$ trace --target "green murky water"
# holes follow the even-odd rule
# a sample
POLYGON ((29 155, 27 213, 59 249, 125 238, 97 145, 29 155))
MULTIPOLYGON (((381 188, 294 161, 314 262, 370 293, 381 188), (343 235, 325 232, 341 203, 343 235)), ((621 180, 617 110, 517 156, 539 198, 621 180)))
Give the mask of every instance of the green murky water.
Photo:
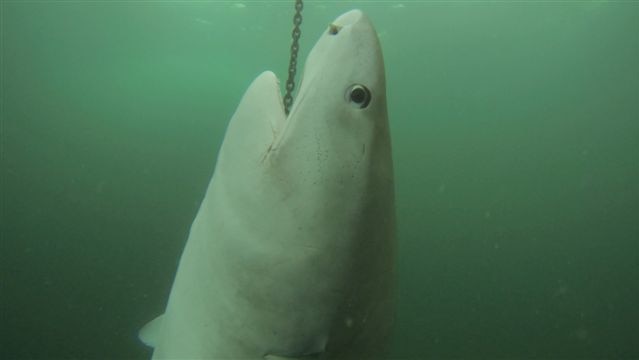
MULTIPOLYGON (((400 243, 400 290, 394 354, 396 358, 639 358, 639 34, 639 4, 629 1, 362 1, 306 1, 301 51, 305 55, 326 25, 340 13, 357 6, 374 21, 384 47, 395 163, 400 243)), ((247 85, 261 70, 272 69, 283 79, 287 63, 293 1, 232 2, 228 1, 3 1, 1 5, 1 136, 0 358, 147 358, 151 352, 136 341, 137 328, 163 310, 180 252, 212 169, 225 126, 247 85)))

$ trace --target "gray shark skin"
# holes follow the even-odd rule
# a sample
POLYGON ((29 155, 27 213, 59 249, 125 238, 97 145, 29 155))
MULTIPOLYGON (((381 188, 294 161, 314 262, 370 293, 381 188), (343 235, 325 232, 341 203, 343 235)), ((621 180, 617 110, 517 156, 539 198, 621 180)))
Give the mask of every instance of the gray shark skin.
POLYGON ((140 332, 140 339, 154 347, 153 359, 383 359, 393 320, 395 274, 395 221, 393 172, 382 52, 373 26, 361 11, 353 10, 338 17, 322 35, 308 56, 299 93, 289 115, 285 115, 276 77, 271 71, 260 74, 248 88, 228 126, 213 176, 192 226, 175 278, 165 313, 148 324, 140 332))

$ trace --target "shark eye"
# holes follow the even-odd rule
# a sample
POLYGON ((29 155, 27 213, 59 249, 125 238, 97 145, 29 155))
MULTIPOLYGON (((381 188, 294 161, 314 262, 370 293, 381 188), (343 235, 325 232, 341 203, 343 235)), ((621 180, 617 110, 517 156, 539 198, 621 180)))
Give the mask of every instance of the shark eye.
POLYGON ((346 92, 346 99, 351 105, 356 107, 362 109, 366 108, 369 104, 371 100, 371 94, 369 90, 363 85, 356 84, 349 87, 346 92))

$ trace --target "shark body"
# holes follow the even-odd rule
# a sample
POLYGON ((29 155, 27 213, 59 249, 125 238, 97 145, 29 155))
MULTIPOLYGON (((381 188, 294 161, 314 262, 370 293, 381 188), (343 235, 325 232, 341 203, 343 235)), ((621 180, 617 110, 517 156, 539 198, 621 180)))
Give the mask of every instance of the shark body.
POLYGON ((250 85, 229 124, 218 158, 215 171, 190 231, 164 314, 145 326, 140 333, 141 340, 154 347, 153 359, 362 359, 383 358, 393 318, 395 230, 393 175, 383 59, 377 36, 369 20, 361 11, 353 10, 337 18, 322 35, 308 56, 299 93, 289 115, 285 116, 276 76, 270 72, 261 73, 250 85))

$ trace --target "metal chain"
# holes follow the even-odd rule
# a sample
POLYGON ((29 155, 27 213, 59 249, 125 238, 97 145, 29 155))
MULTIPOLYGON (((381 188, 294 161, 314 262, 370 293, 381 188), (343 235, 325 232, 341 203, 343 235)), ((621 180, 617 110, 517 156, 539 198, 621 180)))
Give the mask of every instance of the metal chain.
POLYGON ((286 82, 286 90, 284 98, 284 106, 285 114, 288 115, 290 111, 290 108, 293 102, 293 98, 292 94, 295 87, 294 79, 296 74, 297 64, 297 59, 299 48, 299 41, 301 34, 300 26, 302 22, 302 18, 303 0, 296 0, 295 5, 295 14, 293 19, 294 27, 292 33, 292 39, 293 39, 290 50, 290 58, 288 72, 288 78, 286 82))

